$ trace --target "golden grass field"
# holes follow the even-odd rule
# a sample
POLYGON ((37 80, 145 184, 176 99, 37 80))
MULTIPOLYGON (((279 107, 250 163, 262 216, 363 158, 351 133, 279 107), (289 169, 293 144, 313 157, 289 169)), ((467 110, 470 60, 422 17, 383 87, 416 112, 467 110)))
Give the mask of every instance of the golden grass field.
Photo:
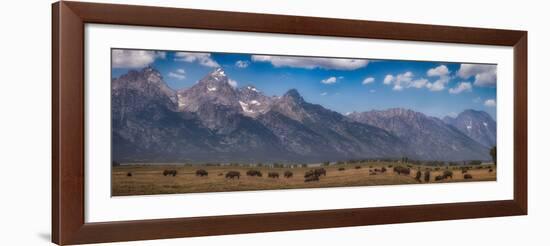
POLYGON ((239 191, 304 188, 340 187, 408 184, 425 184, 423 174, 420 183, 415 178, 417 170, 424 172, 427 168, 431 168, 430 183, 489 181, 496 181, 496 167, 492 165, 485 165, 473 167, 466 172, 472 175, 472 179, 464 179, 460 167, 439 167, 437 172, 434 167, 412 166, 410 175, 396 174, 390 166, 395 166, 397 163, 389 163, 375 162, 377 163, 345 164, 325 166, 326 176, 321 176, 319 181, 309 182, 304 181, 305 171, 320 167, 279 168, 232 166, 220 166, 156 165, 146 165, 142 164, 114 166, 112 170, 112 196, 166 194, 210 192, 239 191), (443 173, 447 169, 453 171, 453 178, 435 182, 435 177, 443 173), (240 179, 229 179, 224 176, 229 171, 240 171, 240 179), (250 177, 245 174, 250 169, 262 171, 263 177, 250 177), (370 175, 370 170, 386 166, 387 172, 370 175), (208 176, 199 177, 194 174, 199 168, 208 171, 208 176), (176 177, 163 175, 164 170, 177 170, 176 177), (268 178, 268 172, 279 172, 280 178, 268 178), (288 170, 294 173, 292 178, 285 178, 282 174, 288 170), (346 168, 340 172, 338 168, 346 168), (362 168, 356 169, 356 165, 362 168))

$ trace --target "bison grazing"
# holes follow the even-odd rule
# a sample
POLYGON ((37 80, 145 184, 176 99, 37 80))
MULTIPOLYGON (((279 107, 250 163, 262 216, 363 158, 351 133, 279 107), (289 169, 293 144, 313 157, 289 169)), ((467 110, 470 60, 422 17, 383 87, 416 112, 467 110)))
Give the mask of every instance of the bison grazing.
POLYGON ((311 175, 313 176, 306 177, 304 181, 305 182, 319 181, 319 177, 315 175, 311 175))
POLYGON ((467 173, 469 171, 466 169, 462 169, 461 173, 462 171, 462 175, 463 174, 467 173))
POLYGON ((255 176, 262 177, 263 175, 260 171, 256 170, 248 170, 246 173, 247 176, 255 176))
POLYGON ((208 176, 208 172, 207 171, 203 169, 200 169, 195 172, 196 176, 200 176, 200 177, 204 176, 208 176))
POLYGON ((130 172, 128 172, 126 176, 128 177, 132 177, 132 173, 130 172))
POLYGON ((284 177, 287 178, 291 178, 293 175, 294 174, 290 171, 285 171, 284 173, 284 177))
POLYGON ((444 179, 444 177, 440 175, 439 175, 435 177, 435 181, 440 181, 444 179))
POLYGON ((361 166, 355 166, 355 169, 361 169, 361 166))
POLYGON ((421 180, 422 174, 420 170, 419 169, 416 173, 416 175, 415 179, 419 182, 421 182, 421 180))
POLYGON ((445 170, 443 173, 443 177, 444 179, 451 178, 452 180, 453 176, 453 172, 448 170, 445 170))
POLYGON ((471 174, 464 174, 464 179, 472 179, 473 178, 471 174))
POLYGON ((424 180, 425 182, 429 182, 430 180, 430 171, 425 171, 424 174, 424 180))
POLYGON ((322 175, 325 176, 326 176, 326 170, 323 168, 316 168, 318 169, 314 169, 315 174, 318 176, 322 175))
POLYGON ((340 167, 339 169, 338 167, 338 171, 344 171, 346 169, 344 167, 340 167))
POLYGON ((490 168, 488 172, 493 172, 493 171, 492 167, 491 170, 490 168))
POLYGON ((240 172, 236 171, 230 171, 226 173, 225 177, 228 178, 233 179, 235 178, 240 179, 240 172))
POLYGON ((410 175, 410 168, 403 167, 399 166, 397 166, 393 168, 393 171, 400 175, 402 174, 409 175, 410 175))
POLYGON ((279 173, 275 172, 269 172, 268 175, 269 178, 279 178, 279 173))
POLYGON ((380 170, 381 173, 384 173, 388 170, 384 167, 382 167, 380 170))
POLYGON ((177 170, 164 170, 163 175, 166 176, 174 176, 174 178, 177 174, 177 170))

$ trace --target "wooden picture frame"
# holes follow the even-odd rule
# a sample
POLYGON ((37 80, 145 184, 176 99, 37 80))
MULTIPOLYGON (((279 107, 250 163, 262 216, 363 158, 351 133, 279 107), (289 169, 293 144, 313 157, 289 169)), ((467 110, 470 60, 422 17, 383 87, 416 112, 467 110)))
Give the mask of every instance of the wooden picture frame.
POLYGON ((411 24, 369 21, 215 11, 73 2, 62 2, 53 3, 52 10, 52 241, 60 245, 169 238, 260 232, 385 224, 520 215, 527 215, 527 31, 520 31, 411 24), (514 48, 514 193, 513 200, 364 208, 220 216, 93 223, 86 223, 84 216, 84 169, 85 102, 84 97, 84 28, 85 23, 92 23, 217 30, 364 38, 507 46, 514 48))

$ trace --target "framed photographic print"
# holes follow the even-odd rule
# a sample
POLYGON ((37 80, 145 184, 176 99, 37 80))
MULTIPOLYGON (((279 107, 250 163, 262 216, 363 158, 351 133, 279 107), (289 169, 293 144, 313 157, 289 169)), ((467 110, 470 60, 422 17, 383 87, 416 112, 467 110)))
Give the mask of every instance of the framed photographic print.
POLYGON ((396 23, 137 6, 70 2, 53 4, 52 132, 53 136, 52 219, 53 241, 59 245, 320 228, 519 215, 527 215, 527 32, 520 31, 396 23))

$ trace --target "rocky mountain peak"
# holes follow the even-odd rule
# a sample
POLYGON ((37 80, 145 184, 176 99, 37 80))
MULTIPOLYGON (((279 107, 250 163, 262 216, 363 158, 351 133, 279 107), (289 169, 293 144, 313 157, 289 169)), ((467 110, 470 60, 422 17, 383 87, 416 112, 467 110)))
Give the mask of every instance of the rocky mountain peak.
POLYGON ((304 101, 303 97, 302 97, 296 89, 291 89, 285 93, 281 98, 281 100, 286 101, 290 100, 295 102, 298 103, 303 103, 304 101))

